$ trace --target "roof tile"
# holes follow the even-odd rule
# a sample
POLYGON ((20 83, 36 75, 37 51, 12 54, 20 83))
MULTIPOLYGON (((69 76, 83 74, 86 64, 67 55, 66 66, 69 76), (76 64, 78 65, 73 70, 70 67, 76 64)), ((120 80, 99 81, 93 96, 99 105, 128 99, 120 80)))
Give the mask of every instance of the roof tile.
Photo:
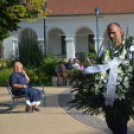
POLYGON ((94 11, 97 6, 100 10, 100 14, 113 14, 120 13, 134 13, 134 0, 47 0, 47 8, 52 11, 50 15, 67 15, 88 14, 94 14, 94 11))

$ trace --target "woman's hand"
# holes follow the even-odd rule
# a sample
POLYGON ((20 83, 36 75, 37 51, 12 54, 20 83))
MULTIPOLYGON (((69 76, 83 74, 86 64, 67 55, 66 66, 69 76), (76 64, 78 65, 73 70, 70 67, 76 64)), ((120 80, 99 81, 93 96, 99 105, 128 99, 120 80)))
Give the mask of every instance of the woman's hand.
POLYGON ((22 73, 25 75, 27 73, 23 70, 22 69, 22 73))
POLYGON ((27 85, 24 84, 23 86, 22 84, 23 88, 27 88, 27 85))
POLYGON ((24 70, 22 70, 22 72, 27 80, 28 84, 30 81, 30 79, 24 70))

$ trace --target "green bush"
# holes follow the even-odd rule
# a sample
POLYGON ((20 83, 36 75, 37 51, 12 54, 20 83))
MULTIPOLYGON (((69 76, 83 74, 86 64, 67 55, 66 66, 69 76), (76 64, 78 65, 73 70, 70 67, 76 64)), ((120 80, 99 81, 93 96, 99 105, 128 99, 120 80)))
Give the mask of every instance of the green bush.
POLYGON ((42 64, 41 62, 41 67, 39 68, 41 73, 53 76, 54 74, 56 65, 58 65, 61 60, 62 62, 62 59, 55 56, 51 56, 53 57, 48 57, 45 59, 44 60, 42 64))
MULTIPOLYGON (((55 70, 56 64, 57 66, 59 62, 63 60, 62 59, 55 56, 49 56, 45 59, 44 60, 42 64, 41 62, 41 66, 38 68, 33 68, 29 69, 26 67, 24 67, 24 69, 27 74, 30 78, 31 85, 32 84, 41 83, 45 85, 51 85, 51 77, 55 74, 55 70)), ((9 78, 13 71, 13 66, 11 63, 10 61, 4 60, 0 60, 0 64, 7 63, 7 64, 6 68, 1 68, 0 73, 0 86, 4 86, 5 84, 4 79, 9 79, 9 78), (12 67, 10 67, 11 65, 12 65, 12 67)))
POLYGON ((51 77, 46 75, 45 75, 41 77, 39 77, 39 79, 38 83, 41 83, 45 85, 51 85, 51 77))
POLYGON ((56 64, 57 66, 59 62, 63 60, 62 59, 55 56, 50 56, 52 55, 48 56, 45 60, 44 58, 43 64, 42 62, 41 65, 39 69, 38 78, 39 76, 39 82, 44 84, 45 85, 51 85, 51 77, 55 74, 55 70, 56 64))
MULTIPOLYGON (((5 86, 5 81, 3 80, 8 79, 9 79, 9 78, 13 72, 13 67, 11 68, 12 67, 8 68, 2 69, 0 71, 0 86, 5 86)), ((30 77, 30 81, 32 85, 33 84, 38 83, 38 77, 35 73, 35 70, 30 70, 24 67, 24 69, 29 77, 30 77)))
POLYGON ((13 68, 9 68, 7 69, 8 68, 0 70, 0 86, 5 86, 5 80, 4 82, 5 79, 9 79, 9 78, 11 75, 13 71, 13 68))
POLYGON ((24 69, 26 73, 29 77, 30 78, 30 82, 31 84, 35 84, 38 83, 38 77, 36 73, 35 74, 36 70, 37 69, 27 69, 25 66, 24 69))
POLYGON ((10 61, 6 59, 1 59, 0 62, 0 69, 8 68, 12 66, 12 65, 11 61, 10 61))

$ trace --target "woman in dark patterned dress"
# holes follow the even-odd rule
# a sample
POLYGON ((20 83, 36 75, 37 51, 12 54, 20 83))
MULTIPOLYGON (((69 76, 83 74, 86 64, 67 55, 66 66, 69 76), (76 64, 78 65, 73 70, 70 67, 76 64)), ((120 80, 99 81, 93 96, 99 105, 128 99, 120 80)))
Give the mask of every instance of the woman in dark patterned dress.
POLYGON ((30 79, 26 73, 23 69, 23 65, 19 62, 16 62, 14 65, 13 71, 14 69, 14 71, 10 77, 10 85, 11 85, 13 89, 17 89, 19 90, 14 90, 12 91, 13 95, 17 96, 24 95, 26 93, 25 88, 27 89, 27 93, 26 102, 27 105, 25 110, 28 111, 28 106, 30 110, 30 112, 33 112, 33 110, 38 111, 39 111, 38 106, 41 102, 41 94, 42 94, 40 90, 33 88, 32 87, 30 83, 29 84, 30 80, 30 79))

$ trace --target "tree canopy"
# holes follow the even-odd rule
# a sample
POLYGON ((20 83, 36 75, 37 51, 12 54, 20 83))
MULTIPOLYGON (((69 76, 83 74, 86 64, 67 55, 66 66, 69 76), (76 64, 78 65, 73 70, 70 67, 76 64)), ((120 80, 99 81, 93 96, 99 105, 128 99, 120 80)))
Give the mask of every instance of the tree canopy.
POLYGON ((2 41, 2 40, 8 37, 13 31, 17 31, 19 27, 18 24, 21 20, 25 19, 29 22, 36 21, 36 17, 43 18, 45 18, 50 12, 51 11, 46 8, 44 12, 43 10, 43 6, 45 6, 46 0, 0 0, 0 32, 0 45, 2 41))

